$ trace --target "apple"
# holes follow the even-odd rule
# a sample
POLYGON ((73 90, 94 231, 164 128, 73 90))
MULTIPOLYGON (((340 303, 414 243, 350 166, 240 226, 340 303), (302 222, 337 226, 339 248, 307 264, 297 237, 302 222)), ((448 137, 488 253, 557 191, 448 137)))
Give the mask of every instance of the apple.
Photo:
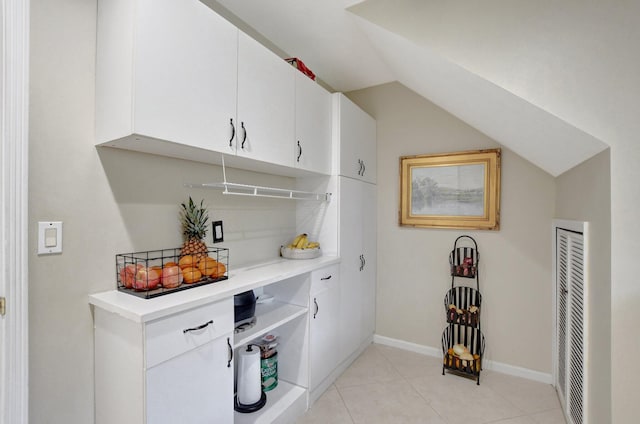
POLYGON ((141 267, 137 272, 135 276, 135 280, 132 287, 136 290, 151 290, 157 288, 160 282, 160 273, 156 269, 141 267))
POLYGON ((173 288, 177 287, 182 283, 183 279, 183 275, 181 270, 179 266, 174 265, 172 266, 166 266, 162 269, 162 273, 161 277, 162 281, 162 286, 166 288, 173 288))
POLYGON ((128 264, 120 270, 120 282, 127 288, 132 288, 134 284, 136 278, 135 277, 139 269, 144 268, 143 264, 128 264))

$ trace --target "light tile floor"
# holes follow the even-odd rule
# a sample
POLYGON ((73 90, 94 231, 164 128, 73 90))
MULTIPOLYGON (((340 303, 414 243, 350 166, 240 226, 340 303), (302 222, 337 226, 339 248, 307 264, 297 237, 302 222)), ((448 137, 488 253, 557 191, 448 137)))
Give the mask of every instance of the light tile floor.
POLYGON ((474 380, 450 374, 442 375, 442 367, 440 359, 377 344, 373 344, 350 366, 296 424, 398 424, 402 423, 431 424, 479 424, 488 423, 511 424, 566 424, 554 388, 550 385, 486 370, 481 373, 480 387, 474 380))

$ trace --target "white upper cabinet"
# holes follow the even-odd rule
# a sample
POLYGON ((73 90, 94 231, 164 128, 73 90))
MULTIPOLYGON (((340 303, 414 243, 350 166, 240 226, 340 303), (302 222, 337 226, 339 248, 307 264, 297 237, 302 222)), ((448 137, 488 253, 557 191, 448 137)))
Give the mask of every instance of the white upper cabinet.
POLYGON ((295 127, 296 131, 295 140, 295 167, 323 174, 331 174, 332 120, 332 98, 329 92, 301 72, 295 71, 295 80, 296 99, 295 104, 295 127))
POLYGON ((297 169, 330 175, 332 103, 330 94, 271 51, 245 34, 198 0, 98 0, 98 11, 96 90, 96 144, 133 150, 210 163, 221 164, 221 153, 235 157, 233 166, 248 169, 260 169, 288 175, 297 173, 297 169))
MULTIPOLYGON (((170 0, 109 0, 98 3, 98 37, 96 79, 96 132, 98 144, 125 138, 122 143, 140 142, 150 144, 149 138, 169 141, 183 145, 224 152, 231 152, 230 141, 232 131, 231 120, 236 118, 237 59, 238 29, 198 1, 170 0)), ((162 154, 173 155, 170 149, 162 154)))
POLYGON ((376 184, 377 161, 376 150, 376 124, 375 120, 342 94, 338 93, 334 95, 334 143, 336 174, 353 178, 376 184))
POLYGON ((267 162, 293 167, 294 162, 291 145, 294 138, 295 101, 294 68, 285 61, 248 36, 241 32, 239 36, 238 89, 238 121, 241 127, 237 129, 237 155, 267 162))

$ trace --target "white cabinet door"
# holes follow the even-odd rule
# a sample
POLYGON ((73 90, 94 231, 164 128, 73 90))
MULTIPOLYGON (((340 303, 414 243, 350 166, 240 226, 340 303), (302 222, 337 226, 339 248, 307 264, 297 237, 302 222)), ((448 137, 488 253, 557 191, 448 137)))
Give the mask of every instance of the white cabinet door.
POLYGON ((230 333, 184 354, 157 365, 146 372, 146 383, 147 423, 152 424, 198 423, 207 424, 216 422, 223 423, 233 423, 233 362, 230 357, 231 348, 230 333))
POLYGON ((310 359, 310 377, 309 387, 312 392, 337 366, 339 362, 339 354, 337 346, 339 323, 338 319, 339 309, 339 265, 312 272, 312 282, 310 296, 310 339, 309 343, 310 359))
POLYGON ((339 228, 340 226, 339 238, 341 263, 340 272, 341 276, 340 291, 340 329, 339 333, 340 345, 340 356, 343 361, 356 350, 360 344, 363 326, 362 317, 362 309, 363 293, 362 289, 363 251, 363 233, 362 216, 363 212, 361 202, 362 196, 361 187, 362 183, 351 178, 341 177, 339 185, 340 201, 339 228))
POLYGON ((340 177, 340 233, 341 278, 340 291, 340 333, 341 360, 345 359, 357 350, 362 343, 373 334, 375 327, 376 271, 376 186, 372 184, 350 178, 340 177))
POLYGON ((295 92, 296 96, 295 107, 295 128, 296 132, 295 141, 295 167, 324 174, 331 174, 332 120, 332 98, 329 92, 301 72, 295 72, 295 92))
POLYGON ((362 306, 363 340, 370 336, 374 333, 375 327, 376 295, 377 269, 377 186, 369 183, 361 183, 362 199, 362 209, 363 243, 362 248, 364 261, 364 265, 362 273, 362 287, 363 293, 362 306))
POLYGON ((339 141, 338 146, 338 174, 342 175, 376 184, 377 161, 376 146, 376 124, 375 120, 342 94, 336 94, 335 104, 336 110, 336 122, 339 141))
POLYGON ((100 2, 98 17, 98 65, 96 82, 97 112, 97 138, 99 143, 133 134, 216 151, 230 152, 229 143, 232 134, 231 121, 236 115, 237 59, 238 29, 197 0, 112 0, 100 2))
POLYGON ((237 155, 271 163, 293 167, 294 163, 294 154, 291 141, 294 140, 295 96, 294 68, 285 61, 245 34, 240 31, 239 36, 238 59, 238 120, 241 126, 237 130, 237 155))

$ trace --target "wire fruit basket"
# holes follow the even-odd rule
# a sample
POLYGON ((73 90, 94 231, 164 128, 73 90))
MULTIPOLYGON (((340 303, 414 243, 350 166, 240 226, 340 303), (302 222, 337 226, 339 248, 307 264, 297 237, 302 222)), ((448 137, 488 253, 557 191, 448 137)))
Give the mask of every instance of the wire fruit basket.
POLYGON ((442 335, 443 365, 442 374, 445 375, 445 369, 475 377, 476 377, 478 386, 480 383, 480 375, 482 368, 482 358, 485 347, 485 339, 480 329, 462 325, 452 324, 445 328, 442 335), (463 351, 457 351, 462 347, 463 351))
POLYGON ((116 277, 118 290, 138 297, 148 299, 228 279, 229 250, 225 248, 208 248, 206 257, 197 259, 190 255, 181 255, 181 248, 173 248, 160 250, 139 252, 116 255, 116 277))

